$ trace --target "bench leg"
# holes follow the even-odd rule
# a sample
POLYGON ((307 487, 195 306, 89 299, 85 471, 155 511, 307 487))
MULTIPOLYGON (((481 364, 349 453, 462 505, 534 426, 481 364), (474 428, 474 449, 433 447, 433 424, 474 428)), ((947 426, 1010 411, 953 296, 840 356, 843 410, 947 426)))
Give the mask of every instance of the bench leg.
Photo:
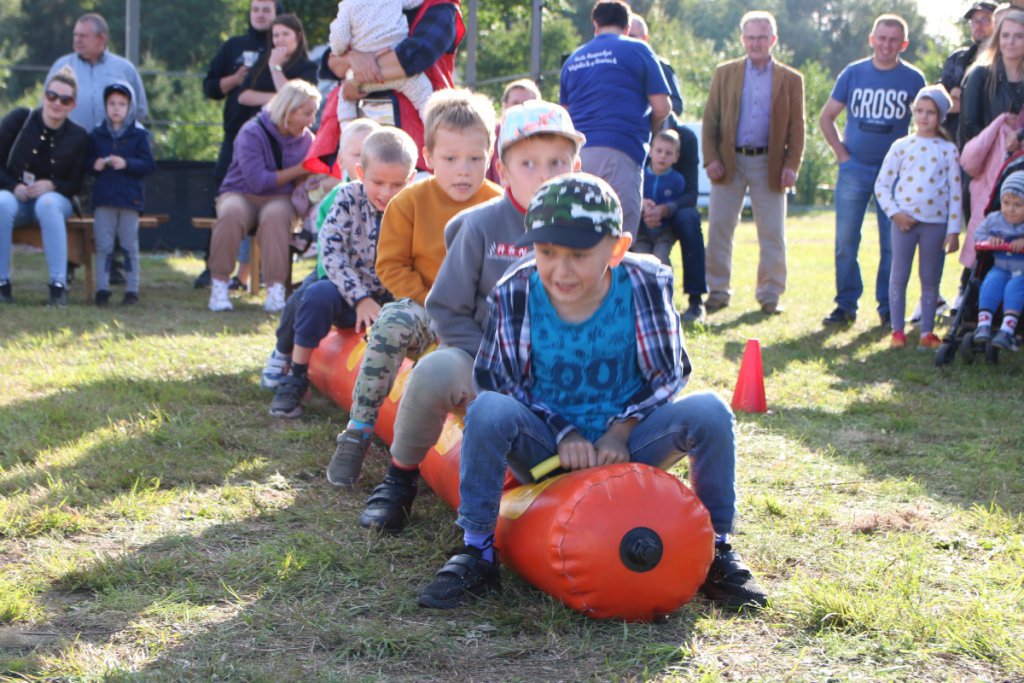
POLYGON ((248 285, 248 291, 251 296, 259 293, 261 264, 261 254, 257 237, 254 235, 251 241, 251 248, 250 271, 248 285))

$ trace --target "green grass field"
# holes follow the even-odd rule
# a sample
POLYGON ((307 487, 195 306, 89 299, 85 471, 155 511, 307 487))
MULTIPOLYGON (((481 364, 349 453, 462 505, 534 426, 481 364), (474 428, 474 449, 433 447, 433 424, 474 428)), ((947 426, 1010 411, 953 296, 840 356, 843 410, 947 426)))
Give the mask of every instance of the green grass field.
MULTIPOLYGON (((83 304, 81 285, 74 285, 68 310, 47 310, 43 256, 16 252, 14 290, 19 305, 0 308, 3 390, 0 394, 0 680, 426 681, 729 680, 800 681, 1024 681, 1024 450, 1021 439, 1024 357, 1004 353, 999 365, 933 367, 934 354, 890 350, 867 295, 857 324, 839 332, 824 331, 819 320, 833 308, 832 215, 812 212, 789 223, 790 288, 781 317, 763 317, 752 298, 757 242, 750 222, 737 231, 734 304, 686 335, 695 370, 689 386, 731 396, 747 338, 760 338, 770 413, 738 417, 740 519, 734 542, 773 597, 773 606, 759 614, 727 614, 699 598, 658 625, 592 621, 563 607, 505 570, 505 593, 458 612, 432 612, 415 607, 415 593, 460 539, 453 514, 431 494, 420 495, 409 530, 394 539, 368 536, 355 523, 363 502, 384 471, 384 453, 374 451, 354 492, 332 488, 322 474, 346 415, 316 394, 302 419, 291 423, 267 416, 270 395, 258 388, 258 372, 273 343, 274 320, 253 300, 229 314, 212 314, 190 282, 202 265, 194 258, 151 256, 143 264, 142 306, 101 310, 83 304)), ((949 259, 942 292, 952 297, 960 269, 949 259)), ((866 238, 861 257, 872 277, 878 248, 866 238)))

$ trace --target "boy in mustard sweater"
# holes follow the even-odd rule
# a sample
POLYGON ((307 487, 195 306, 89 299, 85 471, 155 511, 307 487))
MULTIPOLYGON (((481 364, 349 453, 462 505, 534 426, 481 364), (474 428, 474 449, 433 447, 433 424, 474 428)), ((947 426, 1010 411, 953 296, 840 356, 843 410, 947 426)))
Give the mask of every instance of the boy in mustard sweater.
MULTIPOLYGON (((358 479, 381 404, 391 390, 396 371, 406 355, 417 356, 436 341, 424 303, 446 253, 443 230, 450 219, 463 210, 501 195, 500 187, 484 179, 494 142, 495 114, 489 98, 460 89, 446 89, 431 95, 424 119, 424 158, 435 175, 408 187, 392 199, 383 216, 377 249, 376 274, 396 300, 383 306, 374 322, 353 392, 353 397, 347 429, 337 436, 337 446, 327 470, 327 478, 334 485, 352 485, 358 479)), ((388 476, 404 475, 393 459, 388 468, 388 476)))

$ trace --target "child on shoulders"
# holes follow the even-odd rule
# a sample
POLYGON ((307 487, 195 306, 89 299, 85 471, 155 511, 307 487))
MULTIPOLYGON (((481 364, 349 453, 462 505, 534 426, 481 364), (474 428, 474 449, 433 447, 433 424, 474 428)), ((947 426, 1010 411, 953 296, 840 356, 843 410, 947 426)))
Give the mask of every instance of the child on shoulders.
MULTIPOLYGON (((460 89, 445 89, 432 95, 424 121, 424 158, 435 174, 431 177, 412 184, 394 198, 383 217, 378 244, 376 272, 395 300, 382 308, 372 329, 355 385, 347 429, 337 436, 337 446, 327 470, 327 480, 336 485, 352 485, 358 479, 378 414, 379 407, 390 392, 397 369, 407 354, 415 357, 426 351, 436 340, 424 302, 445 256, 444 227, 457 213, 500 195, 501 189, 484 178, 493 142, 495 122, 492 102, 485 96, 460 89)), ((388 475, 401 476, 401 467, 393 462, 388 475)), ((391 495, 392 489, 374 491, 374 496, 391 495)), ((415 478, 408 486, 415 487, 415 478)))
POLYGON ((289 374, 279 383, 269 411, 273 417, 297 418, 302 412, 302 400, 309 386, 308 365, 312 353, 334 325, 340 328, 354 327, 357 333, 367 330, 391 297, 375 272, 378 236, 382 215, 390 202, 409 182, 414 174, 417 152, 414 141, 400 128, 379 129, 367 137, 362 146, 362 160, 356 169, 358 179, 340 188, 318 238, 320 260, 316 270, 319 280, 309 285, 298 304, 294 326, 294 343, 289 374))
POLYGON ((921 285, 921 334, 918 346, 920 350, 936 349, 942 341, 933 332, 944 253, 954 253, 958 248, 961 217, 961 188, 958 151, 950 136, 941 126, 952 101, 942 84, 921 88, 913 103, 914 133, 894 142, 885 157, 875 183, 875 195, 881 210, 891 218, 892 265, 889 283, 889 299, 892 333, 891 348, 904 348, 907 343, 905 332, 906 292, 915 250, 919 251, 919 274, 921 285))
MULTIPOLYGON (((423 4, 423 0, 342 0, 338 5, 337 15, 330 25, 329 44, 334 55, 341 56, 351 50, 374 54, 393 49, 409 36, 409 23, 403 11, 417 9, 423 4)), ((395 90, 404 94, 423 117, 427 103, 434 89, 428 77, 421 73, 401 80, 370 84, 374 90, 395 90)), ((337 118, 342 128, 357 116, 357 103, 348 101, 338 96, 337 118)), ((345 78, 352 79, 351 72, 345 78)))
POLYGON ((531 250, 529 246, 516 246, 516 241, 523 236, 525 208, 536 189, 550 177, 580 169, 578 153, 585 137, 576 131, 567 112, 559 105, 537 100, 508 108, 502 120, 497 148, 499 158, 497 167, 506 189, 504 195, 462 212, 448 223, 444 235, 448 251, 425 303, 441 346, 418 361, 412 372, 397 412, 391 454, 396 465, 381 485, 388 495, 375 495, 359 518, 362 526, 396 532, 404 527, 417 489, 409 484, 417 480, 419 466, 440 436, 448 413, 463 412, 476 395, 472 371, 474 358, 479 348, 488 311, 487 297, 505 271, 531 250))
POLYGON ((678 314, 673 305, 672 271, 662 265, 627 253, 631 238, 623 231, 621 207, 612 187, 593 175, 578 173, 556 177, 540 186, 526 212, 527 231, 516 244, 534 247, 535 257, 521 263, 500 280, 489 299, 489 311, 473 373, 480 393, 467 409, 461 455, 458 524, 464 531, 464 545, 419 593, 420 606, 450 609, 501 586, 493 539, 506 468, 521 481, 529 481, 529 469, 557 452, 563 468, 572 470, 629 461, 670 468, 684 453, 690 454, 695 492, 709 512, 718 539, 710 573, 701 591, 728 607, 762 606, 768 598, 728 542, 735 514, 735 463, 734 418, 723 400, 711 392, 678 397, 692 368, 683 346, 678 314))
POLYGON ((103 95, 106 114, 104 121, 89 133, 88 169, 97 176, 93 188, 95 256, 97 275, 97 288, 94 301, 97 306, 107 306, 111 297, 110 279, 115 237, 126 254, 124 269, 127 275, 126 288, 122 304, 129 305, 139 302, 140 279, 139 220, 144 198, 144 177, 153 173, 156 168, 150 145, 148 131, 135 120, 136 105, 134 92, 127 82, 117 81, 104 88, 103 95))
POLYGON ((978 307, 978 321, 974 337, 975 343, 990 343, 999 348, 1016 351, 1017 345, 1014 337, 1018 320, 1024 305, 1024 171, 1017 171, 1010 174, 1001 186, 1000 211, 988 214, 975 232, 976 243, 986 242, 992 246, 1010 245, 1010 252, 994 252, 994 264, 987 273, 980 288, 978 307), (994 337, 992 331, 993 315, 1001 303, 1003 307, 1002 324, 994 337))
POLYGON ((644 170, 642 213, 643 219, 638 229, 637 238, 631 250, 637 253, 652 253, 664 264, 671 267, 670 254, 676 240, 670 221, 678 208, 677 204, 686 192, 686 182, 683 176, 673 168, 679 157, 681 142, 676 130, 668 129, 660 132, 654 137, 650 154, 650 163, 644 170))

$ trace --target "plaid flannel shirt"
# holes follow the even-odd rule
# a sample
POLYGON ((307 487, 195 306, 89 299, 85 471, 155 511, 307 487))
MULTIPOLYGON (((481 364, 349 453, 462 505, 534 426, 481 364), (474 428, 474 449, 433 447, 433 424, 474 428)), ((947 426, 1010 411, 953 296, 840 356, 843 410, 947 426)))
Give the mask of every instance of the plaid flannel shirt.
POLYGON ((443 4, 429 8, 423 15, 413 32, 395 48, 395 55, 406 74, 410 76, 424 72, 445 53, 454 51, 456 35, 456 14, 458 10, 454 4, 443 4))
MULTIPOLYGON (((685 385, 691 370, 690 361, 684 349, 679 317, 673 302, 673 281, 671 271, 652 260, 627 254, 619 266, 627 269, 631 284, 636 315, 635 319, 637 362, 646 383, 639 391, 628 399, 623 410, 608 419, 608 424, 634 418, 642 420, 657 408, 673 399, 685 385)), ((532 396, 531 330, 528 306, 530 276, 536 269, 535 259, 529 259, 505 275, 498 283, 488 299, 489 312, 480 349, 475 360, 474 375, 478 388, 508 394, 521 402, 545 422, 558 443, 575 428, 566 418, 532 396)))

